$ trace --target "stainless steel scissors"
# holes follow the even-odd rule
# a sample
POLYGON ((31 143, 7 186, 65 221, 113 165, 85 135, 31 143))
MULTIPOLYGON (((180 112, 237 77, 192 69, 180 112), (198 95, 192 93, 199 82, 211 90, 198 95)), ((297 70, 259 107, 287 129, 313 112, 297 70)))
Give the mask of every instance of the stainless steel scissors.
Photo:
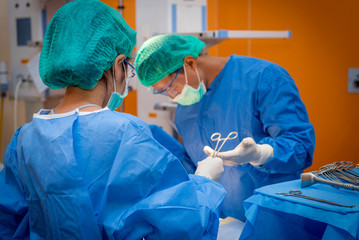
POLYGON ((279 192, 274 194, 285 196, 290 196, 303 198, 316 201, 333 205, 343 207, 356 208, 358 207, 354 205, 352 206, 344 205, 337 203, 322 199, 312 197, 304 195, 302 195, 302 192, 298 190, 292 190, 288 192, 290 193, 283 193, 279 192))
POLYGON ((220 133, 216 133, 212 134, 211 139, 213 141, 217 141, 215 148, 211 156, 212 157, 216 157, 218 153, 221 149, 226 141, 228 140, 232 140, 236 138, 237 138, 238 134, 237 132, 232 132, 228 134, 226 138, 221 138, 221 134, 220 133), (218 149, 220 140, 221 141, 223 141, 223 142, 218 149))

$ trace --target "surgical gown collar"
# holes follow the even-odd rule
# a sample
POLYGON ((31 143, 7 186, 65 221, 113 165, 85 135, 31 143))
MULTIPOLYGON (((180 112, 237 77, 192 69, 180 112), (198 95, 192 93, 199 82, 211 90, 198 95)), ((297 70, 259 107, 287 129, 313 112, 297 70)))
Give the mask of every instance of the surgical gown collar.
POLYGON ((34 114, 33 113, 33 118, 48 119, 52 119, 65 117, 73 115, 76 113, 81 116, 83 115, 87 115, 96 113, 108 110, 111 110, 107 107, 94 111, 89 112, 85 111, 79 111, 76 109, 69 112, 57 114, 49 114, 51 111, 51 109, 42 109, 38 112, 34 114))

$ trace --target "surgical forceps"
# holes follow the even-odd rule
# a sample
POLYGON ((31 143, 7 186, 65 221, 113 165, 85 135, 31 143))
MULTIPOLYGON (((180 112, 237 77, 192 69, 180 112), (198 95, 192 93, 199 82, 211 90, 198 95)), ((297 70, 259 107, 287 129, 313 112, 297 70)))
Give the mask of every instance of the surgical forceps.
POLYGON ((211 156, 213 158, 217 156, 219 151, 220 151, 224 144, 227 140, 232 140, 236 138, 237 138, 238 134, 237 132, 232 132, 228 134, 226 138, 221 138, 221 134, 220 133, 216 133, 212 134, 211 139, 213 141, 217 141, 215 148, 211 156), (220 141, 224 141, 223 142, 218 149, 218 146, 220 141))
POLYGON ((350 169, 355 165, 351 162, 347 161, 343 161, 341 162, 335 162, 331 164, 328 164, 319 168, 319 171, 313 171, 312 173, 316 176, 321 178, 327 180, 340 183, 347 183, 357 185, 359 185, 359 173, 356 172, 350 169))
POLYGON ((298 190, 292 190, 288 192, 290 193, 276 193, 274 194, 285 196, 290 196, 303 198, 316 201, 333 205, 342 207, 357 208, 357 206, 353 205, 354 206, 344 205, 337 203, 322 199, 312 197, 304 195, 302 195, 302 192, 298 190))

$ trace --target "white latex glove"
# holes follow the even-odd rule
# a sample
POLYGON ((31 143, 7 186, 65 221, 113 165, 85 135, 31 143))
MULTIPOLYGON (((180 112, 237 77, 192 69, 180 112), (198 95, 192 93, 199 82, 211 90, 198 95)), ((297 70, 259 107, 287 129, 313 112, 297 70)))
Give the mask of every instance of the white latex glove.
POLYGON ((210 157, 207 157, 207 158, 203 160, 198 162, 198 166, 196 170, 195 175, 203 176, 214 181, 216 181, 218 182, 222 175, 224 170, 223 165, 222 159, 218 158, 219 157, 214 158, 210 157))
MULTIPOLYGON (((252 138, 248 137, 243 139, 241 143, 233 150, 224 152, 217 153, 216 157, 223 159, 223 165, 233 166, 241 164, 250 163, 253 165, 262 165, 268 161, 273 155, 273 147, 268 144, 257 144, 252 138)), ((204 151, 207 155, 211 156, 214 151, 211 147, 205 145, 204 151)))

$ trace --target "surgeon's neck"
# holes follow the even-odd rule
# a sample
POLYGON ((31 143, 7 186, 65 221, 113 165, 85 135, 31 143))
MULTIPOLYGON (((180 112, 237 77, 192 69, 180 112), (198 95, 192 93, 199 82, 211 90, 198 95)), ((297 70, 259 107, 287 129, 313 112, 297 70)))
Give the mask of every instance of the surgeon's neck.
MULTIPOLYGON (((67 87, 65 95, 63 99, 55 109, 56 114, 69 112, 81 106, 88 104, 94 104, 104 108, 104 96, 106 95, 105 90, 99 83, 93 90, 85 90, 72 86, 67 87)), ((94 106, 90 106, 79 110, 82 111, 93 111, 101 109, 94 106)))
POLYGON ((204 80, 206 87, 209 87, 210 85, 218 75, 224 67, 230 58, 231 57, 221 57, 203 56, 199 56, 197 59, 197 64, 199 69, 201 73, 200 74, 201 78, 204 80))

